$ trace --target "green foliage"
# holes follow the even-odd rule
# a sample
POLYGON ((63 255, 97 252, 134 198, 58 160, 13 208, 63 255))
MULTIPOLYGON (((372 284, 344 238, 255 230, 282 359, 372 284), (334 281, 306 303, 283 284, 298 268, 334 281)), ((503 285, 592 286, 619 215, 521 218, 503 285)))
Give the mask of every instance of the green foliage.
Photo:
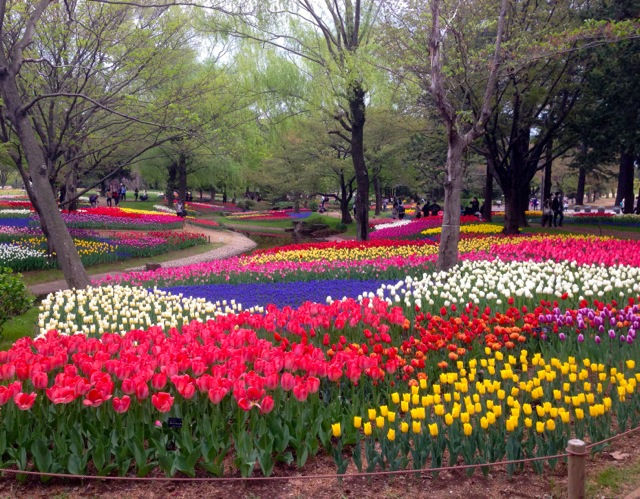
POLYGON ((252 209, 255 205, 254 201, 250 199, 242 199, 238 201, 237 200, 236 206, 244 211, 248 211, 252 209))
POLYGON ((29 293, 22 279, 20 274, 14 274, 11 269, 2 267, 0 270, 0 333, 2 333, 2 329, 5 322, 11 317, 19 315, 25 312, 33 303, 34 299, 29 293))

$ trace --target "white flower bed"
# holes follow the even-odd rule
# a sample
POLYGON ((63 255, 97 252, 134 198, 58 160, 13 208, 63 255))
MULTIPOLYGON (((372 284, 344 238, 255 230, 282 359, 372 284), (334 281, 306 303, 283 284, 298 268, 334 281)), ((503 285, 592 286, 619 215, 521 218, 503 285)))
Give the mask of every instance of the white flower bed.
POLYGON ((151 292, 145 289, 119 286, 106 286, 79 290, 64 290, 47 296, 41 303, 38 324, 40 335, 45 334, 48 330, 55 329, 62 334, 82 333, 95 335, 107 332, 123 334, 133 329, 145 329, 157 325, 165 329, 173 327, 179 328, 193 320, 206 321, 218 315, 241 312, 242 306, 234 301, 211 303, 202 298, 185 298, 182 294, 176 295, 155 289, 151 292))
POLYGON ((447 272, 425 274, 420 278, 409 277, 393 285, 384 285, 375 292, 363 294, 359 298, 378 296, 385 299, 390 303, 404 303, 406 307, 421 306, 446 306, 471 302, 486 305, 500 305, 510 297, 517 299, 523 296, 529 303, 533 299, 560 299, 566 292, 566 298, 572 301, 597 298, 602 301, 639 295, 640 291, 640 268, 625 266, 608 267, 595 265, 580 266, 573 262, 506 262, 496 261, 466 261, 447 272))
POLYGON ((159 211, 167 213, 176 214, 176 210, 162 205, 153 205, 153 208, 159 211))
POLYGON ((31 213, 31 210, 27 209, 0 209, 0 214, 16 214, 20 215, 29 214, 31 213))
POLYGON ((46 252, 42 250, 38 250, 29 248, 24 248, 14 244, 2 243, 0 246, 0 262, 7 262, 17 261, 29 258, 38 258, 46 256, 46 252))
POLYGON ((375 226, 376 230, 399 227, 410 224, 414 220, 408 219, 401 219, 403 220, 399 220, 389 223, 379 224, 375 226))

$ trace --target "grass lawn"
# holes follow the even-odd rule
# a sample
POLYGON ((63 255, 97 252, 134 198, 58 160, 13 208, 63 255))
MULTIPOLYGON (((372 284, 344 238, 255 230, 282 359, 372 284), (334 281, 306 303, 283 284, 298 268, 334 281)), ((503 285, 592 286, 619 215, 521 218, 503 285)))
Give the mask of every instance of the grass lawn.
POLYGON ((33 336, 35 332, 35 327, 37 322, 38 312, 38 306, 34 306, 25 313, 19 316, 13 318, 6 322, 0 334, 0 350, 6 350, 18 339, 27 336, 33 336))
MULTIPOLYGON (((160 263, 176 259, 183 258, 200 254, 219 248, 223 244, 206 244, 185 249, 184 250, 174 251, 146 258, 136 258, 123 261, 100 264, 87 268, 88 274, 99 274, 126 270, 126 269, 151 263, 160 263)), ((24 281, 27 285, 32 285, 64 279, 62 271, 55 269, 50 270, 46 270, 26 272, 22 273, 24 281)))

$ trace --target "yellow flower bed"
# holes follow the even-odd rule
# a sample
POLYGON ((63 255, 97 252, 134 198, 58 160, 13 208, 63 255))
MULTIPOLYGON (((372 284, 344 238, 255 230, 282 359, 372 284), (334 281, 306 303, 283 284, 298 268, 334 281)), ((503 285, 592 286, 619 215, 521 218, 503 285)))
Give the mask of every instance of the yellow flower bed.
POLYGON ((412 245, 408 246, 391 247, 387 246, 364 248, 346 248, 342 249, 330 248, 317 248, 306 250, 283 251, 271 254, 261 254, 250 258, 250 262, 262 264, 277 261, 288 262, 304 262, 324 260, 330 261, 345 260, 350 260, 355 261, 382 258, 424 256, 437 254, 439 248, 435 245, 412 245))
MULTIPOLYGON (((73 239, 74 243, 80 255, 88 255, 100 253, 109 253, 116 250, 116 246, 105 243, 80 239, 73 239)), ((14 244, 22 247, 36 249, 44 245, 46 246, 46 239, 43 237, 33 237, 29 238, 25 238, 15 241, 14 244)))
MULTIPOLYGON (((502 226, 493 224, 482 223, 474 224, 464 225, 460 226, 460 232, 463 233, 493 234, 497 234, 502 232, 503 228, 502 226)), ((426 235, 440 234, 442 229, 441 227, 435 227, 421 232, 421 234, 426 235)))

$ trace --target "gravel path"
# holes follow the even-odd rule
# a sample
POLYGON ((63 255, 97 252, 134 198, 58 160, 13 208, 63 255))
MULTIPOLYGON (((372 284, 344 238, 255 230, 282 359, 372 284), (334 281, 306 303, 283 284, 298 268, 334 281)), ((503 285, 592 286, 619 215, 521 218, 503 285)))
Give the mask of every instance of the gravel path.
MULTIPOLYGON (((213 230, 191 226, 186 223, 184 230, 188 232, 194 232, 204 234, 210 238, 211 243, 219 244, 223 244, 223 246, 204 253, 199 254, 188 257, 162 262, 161 267, 177 267, 232 257, 251 250, 257 246, 255 242, 240 233, 220 230, 213 230)), ((36 296, 41 296, 61 290, 68 289, 66 281, 62 280, 55 281, 33 285, 29 286, 30 292, 36 296)), ((89 275, 92 281, 104 278, 108 275, 114 276, 133 271, 145 270, 144 266, 128 268, 123 272, 114 272, 89 275)))

